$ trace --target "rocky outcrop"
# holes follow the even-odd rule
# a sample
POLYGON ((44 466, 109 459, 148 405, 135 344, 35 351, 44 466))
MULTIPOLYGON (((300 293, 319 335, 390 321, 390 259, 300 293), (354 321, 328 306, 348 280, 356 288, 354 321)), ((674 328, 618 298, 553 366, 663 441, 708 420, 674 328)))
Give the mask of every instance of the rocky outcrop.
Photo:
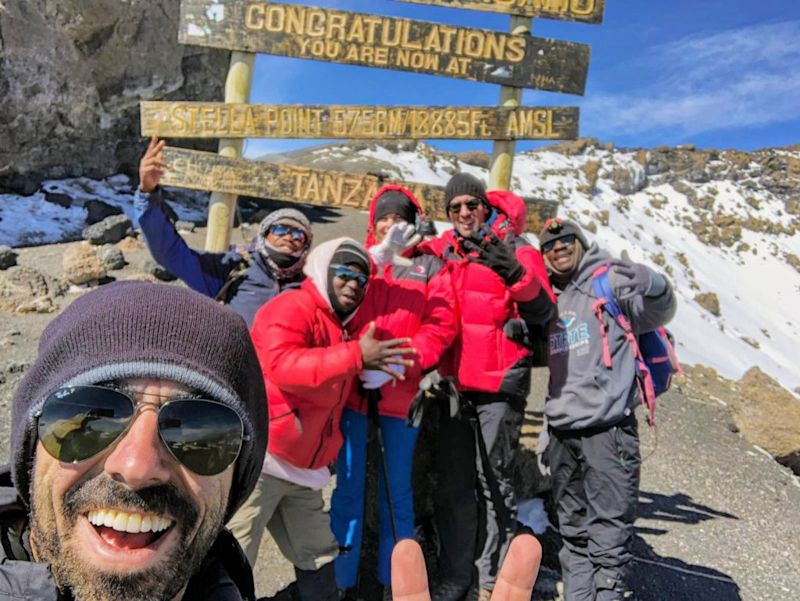
POLYGON ((134 230, 130 218, 122 214, 109 217, 84 229, 82 234, 83 238, 91 243, 96 245, 111 244, 118 242, 125 237, 134 235, 134 230))
POLYGON ((739 394, 731 401, 730 412, 737 427, 747 441, 764 449, 779 462, 793 470, 796 474, 800 474, 800 401, 757 367, 752 367, 738 383, 739 394))
POLYGON ((69 247, 64 253, 63 262, 64 277, 71 283, 77 285, 89 284, 98 282, 107 276, 107 271, 106 265, 98 255, 94 248, 86 244, 82 244, 69 247))
POLYGON ((56 298, 65 294, 67 288, 60 282, 52 279, 36 269, 29 267, 16 267, 0 275, 0 311, 20 314, 31 313, 51 313, 59 309, 56 298))
POLYGON ((14 250, 7 246, 0 246, 0 270, 5 270, 16 265, 17 261, 18 254, 14 250))
POLYGON ((221 100, 229 56, 226 52, 179 45, 177 41, 179 2, 171 0, 91 0, 60 2, 45 0, 12 0, 0 3, 0 141, 0 188, 27 194, 35 192, 41 179, 86 175, 96 177, 122 172, 132 174, 144 145, 139 133, 139 101, 148 99, 221 100))

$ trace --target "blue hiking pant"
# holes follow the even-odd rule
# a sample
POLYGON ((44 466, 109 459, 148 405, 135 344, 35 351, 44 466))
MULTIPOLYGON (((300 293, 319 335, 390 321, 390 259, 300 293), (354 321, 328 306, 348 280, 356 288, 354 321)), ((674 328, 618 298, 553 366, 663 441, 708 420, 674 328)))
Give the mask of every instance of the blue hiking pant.
MULTIPOLYGON (((335 561, 336 580, 339 588, 350 588, 356 585, 358 572, 363 531, 367 450, 368 416, 346 408, 343 412, 341 425, 344 441, 337 460, 337 484, 332 496, 330 514, 331 528, 343 551, 335 561)), ((398 539, 414 537, 414 514, 411 476, 414 450, 419 429, 406 426, 405 419, 380 416, 379 421, 384 443, 390 488, 398 539)), ((385 586, 391 584, 390 563, 394 542, 390 516, 385 494, 383 466, 379 464, 378 502, 379 514, 378 579, 385 586)))

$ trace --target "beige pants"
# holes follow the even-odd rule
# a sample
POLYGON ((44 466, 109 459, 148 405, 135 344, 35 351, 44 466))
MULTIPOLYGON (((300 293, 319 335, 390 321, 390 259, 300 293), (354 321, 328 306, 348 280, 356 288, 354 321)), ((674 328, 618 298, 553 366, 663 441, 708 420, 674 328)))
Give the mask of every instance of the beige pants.
POLYGON ((334 560, 338 554, 338 545, 330 529, 329 516, 324 511, 323 493, 262 473, 253 492, 244 504, 231 519, 228 526, 244 550, 251 565, 255 565, 264 530, 268 529, 283 555, 296 567, 303 570, 315 570, 334 560))

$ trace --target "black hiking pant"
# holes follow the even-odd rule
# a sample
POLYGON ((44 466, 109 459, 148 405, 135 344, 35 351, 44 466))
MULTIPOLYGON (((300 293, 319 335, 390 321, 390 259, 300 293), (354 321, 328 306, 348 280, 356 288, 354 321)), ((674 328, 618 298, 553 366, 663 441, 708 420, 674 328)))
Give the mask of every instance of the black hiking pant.
POLYGON ((524 400, 494 394, 462 392, 462 416, 455 418, 443 415, 438 433, 436 458, 437 486, 434 495, 436 524, 440 542, 440 573, 446 580, 467 590, 472 582, 473 567, 477 566, 480 587, 493 589, 497 574, 516 529, 516 502, 512 482, 513 461, 518 447, 523 415, 524 400), (483 453, 476 435, 483 436, 483 453))
POLYGON ((630 546, 637 506, 641 459, 639 451, 638 425, 635 416, 631 415, 614 426, 573 431, 550 429, 548 452, 553 484, 553 492, 563 544, 559 557, 562 569, 565 601, 615 601, 623 599, 631 556, 630 546))

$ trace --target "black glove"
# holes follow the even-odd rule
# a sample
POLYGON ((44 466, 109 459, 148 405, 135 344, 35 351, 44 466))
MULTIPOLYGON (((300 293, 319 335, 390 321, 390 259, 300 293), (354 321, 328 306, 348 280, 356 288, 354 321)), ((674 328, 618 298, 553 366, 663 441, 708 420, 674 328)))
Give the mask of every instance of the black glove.
POLYGON ((434 370, 425 376, 420 382, 419 389, 410 406, 406 423, 410 427, 419 427, 423 416, 425 403, 430 400, 434 402, 437 400, 445 402, 449 417, 454 418, 460 415, 460 396, 452 377, 441 377, 438 372, 434 370))
POLYGON ((464 246, 467 250, 478 253, 478 257, 468 256, 469 260, 483 265, 493 270, 503 279, 507 286, 511 286, 519 281, 525 274, 524 268, 520 265, 515 256, 514 249, 499 239, 494 232, 490 232, 489 239, 484 241, 479 245, 471 240, 464 240, 464 246))
POLYGON ((505 336, 510 340, 521 344, 527 348, 532 348, 532 345, 527 324, 522 319, 516 318, 512 318, 505 322, 503 329, 505 336))

